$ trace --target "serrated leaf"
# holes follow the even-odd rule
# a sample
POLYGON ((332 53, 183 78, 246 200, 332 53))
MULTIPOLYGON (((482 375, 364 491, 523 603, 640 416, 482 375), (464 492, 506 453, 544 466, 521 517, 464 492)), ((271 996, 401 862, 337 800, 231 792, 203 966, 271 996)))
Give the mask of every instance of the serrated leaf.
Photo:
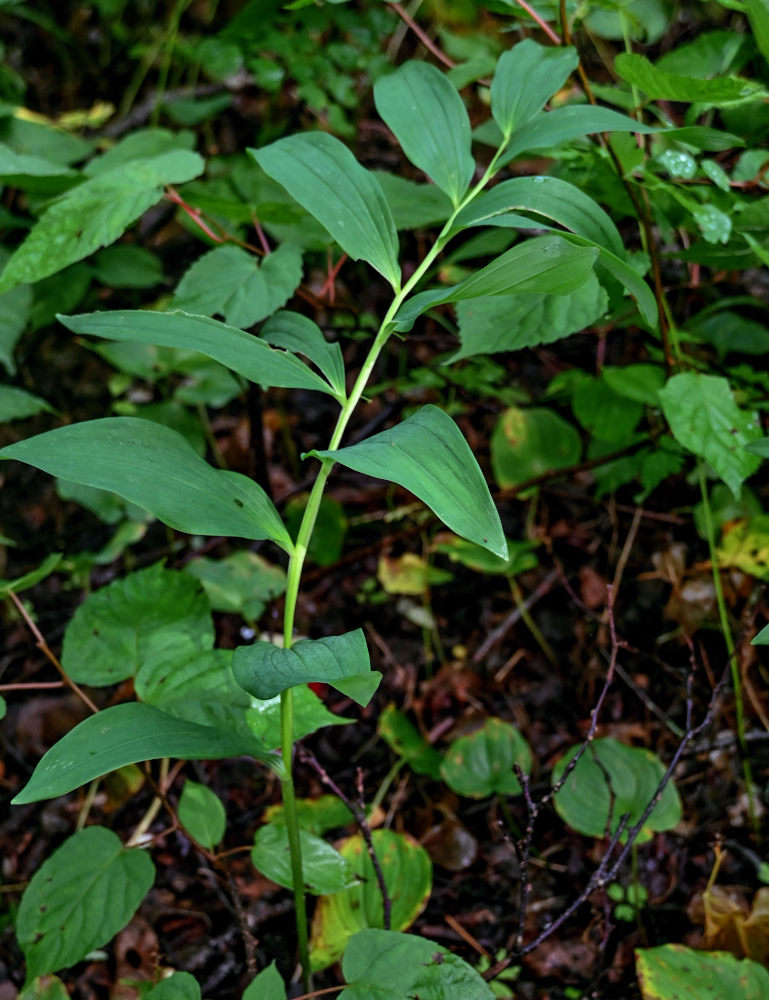
POLYGON ((242 1000, 286 1000, 286 990, 284 982, 274 961, 254 978, 243 993, 242 1000))
POLYGON ((579 63, 579 56, 574 48, 557 48, 541 46, 527 38, 502 55, 497 64, 491 84, 491 103, 492 113, 506 141, 541 110, 546 102, 563 84, 579 63))
MULTIPOLYGON (((327 842, 303 829, 299 830, 305 891, 317 895, 325 895, 339 892, 357 884, 359 880, 350 862, 327 842)), ((261 827, 255 834, 251 857, 254 867, 272 881, 286 888, 293 888, 291 861, 287 829, 282 825, 268 824, 261 827)))
POLYGON ((325 227, 343 250, 354 260, 364 259, 385 277, 395 289, 400 288, 400 268, 398 262, 398 239, 389 206, 375 177, 360 165, 348 148, 340 141, 327 133, 313 132, 286 137, 258 150, 248 149, 250 154, 267 174, 283 186, 294 199, 325 227))
POLYGON ((265 641, 260 641, 250 646, 236 647, 233 656, 232 670, 237 683, 256 698, 269 699, 296 685, 317 682, 328 683, 364 707, 368 704, 382 677, 378 671, 371 671, 368 652, 364 635, 360 628, 342 635, 313 640, 298 640, 287 650, 265 641))
POLYGON ((670 100, 684 102, 706 102, 719 103, 740 100, 745 98, 766 96, 766 91, 754 82, 738 77, 730 76, 713 79, 704 79, 672 73, 653 65, 646 57, 633 53, 620 53, 615 59, 615 70, 622 79, 641 90, 652 100, 670 100))
POLYGON ((742 1000, 764 1000, 769 994, 769 973, 763 965, 749 959, 740 959, 727 952, 705 952, 689 948, 679 944, 667 944, 652 949, 635 949, 636 964, 643 1000, 668 1000, 674 996, 677 1000, 711 1000, 713 996, 738 998, 742 1000))
POLYGON ((480 729, 466 736, 460 737, 452 742, 444 757, 440 770, 444 780, 453 791, 472 798, 480 798, 494 794, 505 795, 517 795, 521 793, 521 787, 512 766, 517 763, 526 775, 531 770, 532 758, 530 748, 518 729, 498 718, 488 718, 480 729))
POLYGON ((302 280, 302 253, 299 248, 284 242, 260 262, 254 255, 239 247, 231 244, 214 248, 196 260, 185 273, 177 287, 172 307, 188 313, 210 316, 223 315, 228 325, 235 327, 251 327, 285 305, 302 280))
POLYGON ((90 827, 76 833, 54 852, 35 874, 24 894, 16 919, 16 933, 27 962, 27 984, 36 977, 73 965, 84 958, 90 951, 102 945, 127 924, 154 881, 155 868, 147 853, 137 848, 127 850, 115 834, 103 827, 90 827))
POLYGON ((129 311, 114 310, 96 313, 57 317, 59 321, 73 332, 131 344, 138 343, 158 347, 197 351, 255 383, 277 387, 313 389, 330 393, 328 384, 299 359, 284 351, 272 349, 260 338, 207 317, 178 312, 164 313, 143 310, 129 311))
POLYGON ((87 256, 101 247, 113 242, 149 208, 161 199, 164 185, 182 183, 202 173, 205 164, 198 154, 178 149, 148 160, 137 160, 84 182, 61 197, 48 208, 34 226, 25 240, 8 262, 0 277, 0 293, 22 282, 36 282, 87 256))
POLYGON ((507 545, 497 511, 482 473, 470 448, 451 417, 434 405, 427 405, 396 426, 355 445, 333 451, 314 451, 307 454, 323 459, 330 459, 358 472, 396 483, 417 496, 453 531, 502 557, 507 555, 507 545))
POLYGON ((267 344, 296 353, 303 354, 319 368, 340 400, 346 399, 345 388, 345 368, 341 347, 338 342, 328 342, 317 324, 307 317, 289 310, 281 310, 270 317, 260 331, 260 336, 267 344))
POLYGON ((226 827, 226 814, 224 806, 218 796, 206 786, 197 782, 187 779, 184 784, 178 805, 178 818, 182 826, 205 848, 211 849, 222 840, 226 827))
POLYGON ((32 465, 60 478, 111 491, 147 510, 174 529, 192 534, 232 536, 253 539, 270 538, 289 552, 293 544, 271 501, 257 484, 241 474, 214 469, 200 458, 181 435, 162 425, 138 418, 120 417, 99 419, 63 427, 20 442, 0 450, 0 458, 11 458, 32 465))
POLYGON ((728 380, 724 377, 687 372, 672 376, 658 394, 664 413, 674 437, 683 447, 704 459, 730 488, 735 496, 739 497, 742 483, 758 468, 761 460, 746 450, 746 446, 761 437, 761 431, 754 414, 737 408, 728 380))
POLYGON ((255 737, 246 738, 228 730, 204 726, 174 717, 152 706, 139 703, 126 703, 107 708, 83 721, 68 733, 43 756, 26 786, 11 802, 17 805, 58 797, 107 773, 129 764, 166 757, 185 759, 218 759, 247 755, 267 763, 273 758, 255 737))
POLYGON ((466 192, 476 166, 471 151, 471 132, 468 114, 458 91, 440 70, 425 62, 409 61, 391 73, 378 79, 374 87, 374 97, 377 111, 393 133, 410 161, 429 176, 437 186, 450 197, 456 207, 466 192))

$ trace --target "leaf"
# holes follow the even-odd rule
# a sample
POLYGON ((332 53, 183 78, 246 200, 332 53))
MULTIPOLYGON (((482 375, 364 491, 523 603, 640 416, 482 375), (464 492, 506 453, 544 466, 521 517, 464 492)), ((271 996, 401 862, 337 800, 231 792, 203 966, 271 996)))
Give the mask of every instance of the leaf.
POLYGON ((587 280, 598 254, 597 249, 576 247, 559 236, 533 238, 515 246, 462 282, 448 288, 424 291, 408 299, 395 315, 396 329, 406 331, 421 314, 438 305, 486 296, 528 292, 568 293, 574 290, 587 280))
POLYGON ((506 795, 517 795, 521 793, 521 787, 512 767, 517 763, 526 775, 531 770, 532 758, 529 746, 516 728, 498 718, 488 718, 480 729, 467 736, 463 736, 452 742, 441 765, 441 775, 451 789, 459 794, 473 798, 482 798, 493 794, 506 795))
POLYGON ((232 667, 237 684, 259 699, 268 699, 298 684, 317 682, 327 683, 365 707, 373 695, 382 677, 378 671, 371 671, 369 658, 363 630, 357 629, 342 635, 312 640, 305 639, 297 641, 287 650, 266 641, 260 641, 248 646, 239 646, 234 651, 232 667))
POLYGON ((314 132, 285 137, 259 150, 249 149, 249 153, 269 176, 280 183, 296 201, 324 226, 339 245, 353 260, 364 259, 385 277, 396 290, 400 287, 400 268, 398 262, 398 239, 391 213, 381 188, 373 175, 360 165, 347 147, 337 139, 326 133, 314 132))
POLYGON ((766 625, 751 641, 751 645, 769 645, 769 625, 766 625))
MULTIPOLYGON (((359 833, 346 839, 340 847, 340 853, 349 861, 362 881, 345 891, 318 898, 312 922, 310 949, 311 967, 315 970, 326 968, 341 957, 349 940, 357 931, 373 927, 382 927, 384 921, 382 897, 364 839, 359 833)), ((372 834, 373 844, 391 901, 391 927, 393 931, 404 930, 413 922, 427 903, 432 885, 432 863, 425 849, 411 837, 388 830, 375 830, 372 834)))
POLYGON ((421 735, 404 714, 396 709, 395 705, 391 703, 383 710, 377 721, 377 731, 394 753, 403 758, 415 773, 429 776, 435 780, 440 780, 441 756, 421 735))
POLYGON ((44 579, 54 571, 62 559, 62 553, 51 553, 38 567, 23 575, 10 581, 0 580, 0 594, 19 593, 44 579))
POLYGON ((62 165, 42 157, 17 152, 5 143, 0 141, 0 179, 4 186, 13 187, 41 194, 49 194, 56 193, 70 186, 79 179, 78 172, 62 165))
MULTIPOLYGON (((300 799, 296 801, 298 826, 303 829, 318 836, 334 828, 348 826, 353 820, 353 815, 346 805, 335 795, 322 795, 307 799, 300 799)), ((267 822, 277 825, 285 825, 285 806, 281 803, 267 807, 263 815, 267 822)))
POLYGON ((230 244, 214 248, 196 260, 183 276, 177 288, 172 304, 174 309, 207 316, 222 315, 231 327, 251 327, 285 305, 302 280, 302 251, 289 243, 283 243, 259 262, 255 256, 240 247, 230 244))
POLYGON ((756 44, 766 63, 769 64, 769 0, 745 0, 745 6, 748 20, 756 44))
POLYGON ((469 117, 459 93, 442 72, 429 63, 410 60, 393 72, 378 79, 374 87, 374 98, 377 111, 395 136, 409 160, 428 175, 439 188, 447 194, 456 208, 466 192, 474 173, 475 162, 471 152, 471 133, 469 117))
POLYGON ((202 583, 211 605, 212 610, 240 614, 248 621, 253 622, 264 613, 267 603, 279 597, 285 592, 286 574, 282 568, 271 564, 261 556, 248 550, 234 552, 222 559, 213 559, 204 557, 192 559, 184 568, 184 572, 196 578, 202 583))
POLYGON ((560 89, 570 75, 578 67, 579 57, 574 47, 558 48, 540 46, 529 38, 514 46, 500 57, 491 83, 491 103, 492 113, 503 135, 505 143, 509 140, 514 131, 519 129, 540 112, 547 100, 560 89))
POLYGON ((479 973, 463 960, 427 939, 391 931, 370 929, 360 931, 352 937, 344 953, 343 972, 348 985, 339 995, 339 1000, 402 1000, 406 997, 418 997, 422 1000, 492 1000, 494 995, 479 973))
POLYGON ((679 944, 668 944, 649 949, 635 949, 636 965, 643 1000, 667 1000, 672 997, 682 1000, 711 1000, 714 996, 739 998, 739 1000, 762 1000, 769 995, 769 972, 757 962, 747 959, 739 959, 727 952, 705 952, 692 949, 679 944))
POLYGON ((570 467, 580 460, 582 447, 579 435, 574 427, 552 410, 537 407, 527 408, 511 407, 503 411, 495 426, 491 438, 491 461, 496 482, 501 488, 514 487, 526 481, 558 469, 570 467))
POLYGON ((318 367, 328 381, 333 391, 341 401, 346 400, 345 385, 345 368, 341 347, 338 342, 328 343, 318 325, 303 315, 287 310, 281 310, 270 317, 260 331, 260 337, 268 344, 299 354, 303 354, 318 367))
POLYGON ((0 458, 12 458, 34 466, 60 478, 111 491, 147 510, 174 529, 192 534, 233 536, 251 539, 269 538, 290 553, 293 544, 273 505, 263 490, 254 482, 241 474, 214 469, 201 459, 181 435, 157 423, 133 417, 99 419, 62 427, 1 449, 0 458))
MULTIPOLYGON (((665 772, 662 762, 650 750, 626 746, 613 739, 595 739, 555 796, 554 803, 558 813, 572 828, 587 836, 601 837, 616 830, 623 815, 629 814, 626 830, 637 822, 654 795, 665 772)), ((652 838, 654 832, 667 830, 677 825, 681 818, 681 802, 674 783, 670 781, 639 834, 637 842, 642 843, 652 838)), ((556 764, 552 777, 553 784, 558 782, 579 747, 574 745, 556 764)))
POLYGON ((26 786, 11 802, 17 805, 58 797, 109 772, 129 764, 166 757, 209 760, 248 755, 264 762, 271 759, 263 745, 254 738, 246 738, 225 729, 217 729, 178 719, 152 706, 139 703, 126 703, 107 708, 83 721, 70 731, 43 756, 26 786))
POLYGON ((614 391, 603 377, 586 376, 577 382, 572 397, 572 406, 575 416, 581 425, 597 440, 611 442, 620 446, 631 437, 643 414, 644 408, 642 403, 614 391))
POLYGON ((198 650, 211 650, 214 640, 214 631, 208 602, 196 580, 186 574, 164 569, 161 562, 132 573, 90 594, 75 613, 66 629, 62 650, 62 664, 66 673, 78 683, 96 686, 114 684, 134 675, 144 662, 153 646, 166 640, 172 644, 187 639, 198 650))
MULTIPOLYGON (((19 339, 26 329, 31 313, 33 301, 32 287, 22 283, 0 295, 0 362, 10 374, 15 373, 16 369, 13 353, 19 339)), ((0 266, 4 265, 10 255, 0 247, 0 266)))
POLYGON ((224 806, 218 796, 206 786, 197 782, 187 779, 184 784, 178 805, 178 818, 182 826, 205 848, 211 849, 222 840, 226 827, 226 814, 224 806))
MULTIPOLYGON (((297 740, 311 734, 324 727, 351 724, 354 720, 337 715, 327 709, 319 697, 307 685, 300 685, 293 688, 293 739, 297 740)), ((253 699, 251 706, 246 712, 246 722, 251 732, 268 747, 279 747, 281 742, 281 704, 280 695, 267 700, 253 699)))
POLYGON ((116 835, 107 829, 93 826, 82 830, 72 836, 47 859, 33 877, 22 898, 16 921, 16 933, 27 962, 27 986, 36 977, 76 964, 94 949, 103 945, 127 924, 154 882, 155 868, 148 854, 139 848, 125 849, 116 835))
POLYGON ((431 227, 445 222, 452 213, 452 204, 448 197, 435 185, 427 183, 417 183, 401 176, 380 171, 374 171, 374 175, 378 180, 388 202, 397 230, 410 230, 431 227))
MULTIPOLYGON (((303 829, 299 830, 305 891, 317 895, 332 894, 357 885, 358 879, 350 862, 327 842, 303 829)), ((287 828, 282 825, 267 824, 259 828, 255 836, 251 856, 254 867, 272 881, 286 888, 293 889, 293 882, 287 828)))
POLYGON ((94 259, 94 278, 109 288, 151 288, 164 280, 162 263, 159 257, 144 247, 132 244, 121 243, 107 248, 99 252, 94 259))
POLYGON ((258 337, 207 317, 178 312, 164 313, 143 310, 131 311, 116 310, 73 316, 58 316, 60 322, 73 332, 120 342, 147 344, 152 346, 197 351, 257 384, 279 387, 313 389, 328 393, 330 388, 324 380, 293 355, 270 347, 258 337))
POLYGON ((69 1000, 70 995, 63 983, 57 976, 45 976, 34 979, 29 985, 18 994, 17 1000, 69 1000))
POLYGON ((416 495, 453 531, 501 556, 506 556, 507 548, 500 520, 482 473, 470 448, 453 420, 443 411, 434 405, 427 405, 394 427, 371 437, 358 444, 333 451, 314 451, 307 454, 323 459, 331 459, 360 473, 394 482, 416 495))
POLYGON ((738 409, 727 379, 723 377, 687 372, 672 376, 659 393, 659 399, 673 435, 680 445, 704 459, 731 489, 735 497, 739 497, 741 485, 760 466, 760 460, 746 450, 746 446, 761 437, 761 431, 754 414, 738 409))
POLYGON ((615 59, 615 71, 622 79, 641 90, 652 100, 670 100, 682 102, 708 102, 713 104, 740 100, 746 98, 767 96, 766 91, 754 82, 741 78, 729 76, 712 79, 704 79, 672 73, 655 66, 645 57, 634 53, 619 53, 615 59))
POLYGON ((163 980, 143 996, 143 1000, 200 1000, 201 996, 200 986, 190 973, 177 971, 172 973, 169 977, 163 980))
POLYGON ((55 201, 43 214, 20 247, 11 258, 0 276, 0 293, 22 282, 36 282, 87 256, 101 247, 113 242, 149 208, 161 199, 165 185, 183 183, 203 173, 204 163, 198 154, 185 150, 175 150, 148 160, 137 160, 84 182, 55 201))
MULTIPOLYGON (((348 526, 348 522, 341 504, 330 497, 323 496, 318 507, 314 531, 307 548, 306 560, 319 566, 331 566, 341 558, 348 526)), ((292 537, 297 537, 306 510, 309 494, 301 494, 290 499, 285 505, 284 514, 286 526, 292 537)))
POLYGON ((255 977, 243 993, 242 1000, 286 1000, 286 990, 284 982, 278 971, 274 960, 255 977))

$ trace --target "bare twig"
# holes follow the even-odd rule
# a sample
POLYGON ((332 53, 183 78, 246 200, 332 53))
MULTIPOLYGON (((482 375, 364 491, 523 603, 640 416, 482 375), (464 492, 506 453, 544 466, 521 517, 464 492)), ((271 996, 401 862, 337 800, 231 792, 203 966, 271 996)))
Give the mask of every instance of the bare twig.
POLYGON ((473 655, 472 662, 477 665, 485 658, 493 647, 504 638, 508 631, 523 617, 524 611, 527 611, 551 590, 559 575, 557 570, 552 570, 532 593, 507 615, 497 628, 492 631, 473 655))
POLYGON ((403 8, 400 3, 390 3, 390 7, 396 13, 419 39, 424 46, 433 56, 450 69, 457 64, 439 48, 415 20, 408 11, 403 8))

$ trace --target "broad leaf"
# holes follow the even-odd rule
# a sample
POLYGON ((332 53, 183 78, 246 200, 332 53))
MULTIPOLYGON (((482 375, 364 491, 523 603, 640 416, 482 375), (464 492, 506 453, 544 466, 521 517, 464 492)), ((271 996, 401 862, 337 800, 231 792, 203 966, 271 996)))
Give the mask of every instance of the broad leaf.
MULTIPOLYGON (((322 700, 306 685, 300 685, 293 688, 293 739, 298 740, 324 727, 350 724, 355 720, 337 715, 326 708, 322 700)), ((251 732, 269 748, 281 746, 281 700, 278 694, 274 698, 263 700, 254 698, 245 714, 245 720, 251 732)))
POLYGON ((211 849, 222 840, 226 827, 226 812, 220 798, 206 786, 187 778, 180 796, 178 806, 178 817, 181 824, 204 848, 211 849))
POLYGON ((452 211, 452 202, 439 188, 432 184, 415 182, 401 176, 380 171, 373 172, 381 186, 390 207, 397 230, 410 230, 431 227, 446 222, 452 211))
POLYGON ((690 372, 673 375, 658 395, 673 435, 680 445, 704 459, 731 489, 735 497, 739 497, 742 483, 760 466, 760 459, 746 450, 746 446, 761 437, 761 430, 754 414, 737 408, 727 378, 690 372))
POLYGON ((358 444, 334 451, 314 451, 309 454, 322 459, 331 459, 358 472, 396 483, 417 496, 453 531, 503 557, 507 555, 507 546, 500 520, 482 473, 472 452, 452 418, 436 406, 427 405, 401 423, 358 444))
MULTIPOLYGON (((345 827, 353 822, 353 816, 349 809, 337 796, 326 794, 296 801, 297 820, 299 827, 320 837, 328 831, 338 827, 345 827)), ((285 806, 281 803, 269 807, 265 810, 264 817, 267 822, 279 825, 286 825, 285 806)))
POLYGON ((524 292, 544 292, 565 294, 574 290, 586 281, 598 256, 598 249, 574 246, 560 236, 534 238, 513 247, 470 277, 456 285, 445 288, 421 292, 406 301, 395 317, 398 330, 408 330, 422 313, 438 305, 486 296, 524 292))
POLYGON ((503 135, 505 142, 509 140, 514 131, 519 129, 529 121, 541 110, 545 103, 563 84, 579 63, 579 55, 574 48, 544 47, 527 38, 502 55, 497 64, 491 86, 491 103, 492 113, 503 135))
POLYGON ((255 383, 278 387, 313 389, 329 393, 329 387, 325 381, 292 354, 271 348, 260 338, 207 317, 178 312, 164 313, 143 310, 131 311, 116 310, 73 316, 58 316, 60 322, 73 332, 120 342, 148 344, 153 346, 197 351, 255 383))
POLYGON ((400 288, 400 268, 398 262, 398 239, 389 206, 375 177, 359 164, 348 148, 341 141, 326 133, 314 132, 285 137, 261 149, 248 151, 267 174, 283 186, 294 199, 325 227, 343 250, 354 260, 364 259, 383 275, 395 289, 400 288))
POLYGON ((615 70, 622 79, 641 90, 652 100, 669 100, 683 102, 704 102, 716 104, 754 97, 765 97, 768 93, 754 82, 738 77, 721 77, 714 79, 705 79, 672 73, 654 66, 646 57, 633 53, 620 53, 615 60, 615 70))
POLYGON ((409 61, 394 72, 379 78, 374 87, 376 110, 394 134, 410 161, 426 173, 440 189, 450 197, 455 207, 459 204, 468 187, 476 165, 471 152, 471 133, 469 117, 459 93, 442 72, 428 62, 409 61))
POLYGON ((406 761, 415 773, 427 775, 436 780, 440 779, 441 755, 421 735, 405 715, 391 703, 382 712, 377 721, 377 732, 394 752, 406 761))
MULTIPOLYGON (((300 836, 303 874, 305 891, 317 895, 333 894, 356 885, 359 880, 350 862, 338 851, 320 837, 301 829, 300 836)), ((272 881, 286 888, 292 889, 293 883, 288 836, 285 826, 270 823, 261 827, 255 835, 250 857, 255 868, 272 881)))
POLYGON ((12 458, 34 466, 60 478, 111 491, 147 510, 173 528, 192 534, 232 536, 253 539, 270 538, 289 552, 293 544, 271 501, 257 484, 241 474, 214 469, 200 458, 181 435, 157 423, 137 418, 122 417, 99 419, 63 427, 20 442, 0 450, 0 458, 12 458))
POLYGON ((246 738, 227 730, 204 726, 176 718, 152 706, 139 703, 126 703, 108 708, 86 719, 69 732, 44 755, 24 789, 12 800, 12 804, 24 804, 62 795, 107 773, 129 764, 166 757, 185 759, 216 759, 248 755, 268 763, 271 756, 256 738, 246 738))
POLYGON ((162 198, 164 185, 182 183, 202 173, 205 164, 199 155, 185 150, 176 150, 148 160, 137 160, 84 182, 61 197, 46 210, 21 246, 11 258, 0 276, 0 293, 22 282, 35 282, 113 242, 148 209, 162 198))
MULTIPOLYGON (((26 328, 32 311, 33 301, 32 287, 22 283, 0 295, 0 362, 11 375, 16 369, 13 353, 19 339, 26 328)), ((0 247, 0 266, 4 265, 10 256, 7 252, 0 247)))
POLYGON ((518 764, 523 772, 528 774, 531 769, 532 759, 530 748, 521 734, 515 727, 497 718, 488 718, 482 727, 475 732, 454 740, 447 751, 441 766, 441 775, 450 788, 458 794, 474 798, 480 798, 494 794, 505 795, 517 795, 521 793, 521 787, 512 766, 518 764))
POLYGON ((31 981, 27 987, 18 993, 17 1000, 70 1000, 70 995, 64 984, 58 977, 47 975, 42 977, 38 977, 31 981))
POLYGON ((15 420, 24 419, 42 412, 55 412, 51 406, 43 399, 17 387, 0 385, 0 423, 5 423, 15 420))
MULTIPOLYGON (((674 943, 648 949, 635 949, 636 967, 643 1000, 667 1000, 674 997, 678 1000, 710 1000, 715 997, 730 997, 741 1000, 764 1000, 769 994, 769 971, 758 962, 750 959, 740 959, 725 951, 700 951, 674 943)), ((756 928, 757 935, 763 933, 756 928)))
POLYGON ((0 181, 5 185, 40 194, 51 194, 61 192, 78 180, 78 172, 42 157, 16 152, 5 143, 0 141, 0 181))
POLYGON ((343 973, 348 985, 339 995, 339 1000, 401 1000, 405 997, 418 997, 422 1000, 493 1000, 494 995, 479 973, 459 957, 426 939, 393 931, 371 929, 360 931, 352 937, 345 951, 343 963, 343 973))
POLYGON ((176 971, 159 983, 143 996, 143 1000, 200 1000, 201 996, 200 986, 190 973, 176 971))
POLYGON ((260 331, 261 338, 269 344, 295 353, 302 354, 315 364, 327 379, 332 389, 340 400, 346 399, 345 390, 345 374, 344 361, 340 344, 336 342, 328 342, 317 324, 304 315, 287 310, 281 310, 270 317, 260 331))
POLYGON ((242 1000, 286 1000, 286 990, 284 982, 274 961, 256 976, 245 990, 243 994, 242 1000))
POLYGON ((27 962, 27 984, 36 977, 76 964, 91 951, 103 945, 128 923, 154 881, 155 868, 148 854, 139 848, 126 849, 113 831, 94 826, 82 830, 72 836, 47 859, 33 877, 23 896, 16 920, 16 933, 27 962))
POLYGON ((186 564, 184 571, 200 580, 210 601, 212 610, 241 614, 248 622, 255 622, 264 612, 268 602, 280 597, 286 590, 286 575, 283 568, 272 564, 256 553, 248 550, 233 552, 221 560, 204 557, 195 558, 186 564))
POLYGON ((501 414, 493 430, 491 440, 491 459, 495 480, 501 488, 514 487, 530 479, 561 468, 568 468, 580 460, 582 449, 581 439, 576 429, 555 411, 542 407, 510 407, 501 414))
POLYGON ((756 44, 765 61, 769 66, 769 0, 746 0, 745 6, 748 19, 756 44))
POLYGON ((360 628, 342 635, 313 640, 298 640, 287 650, 266 641, 259 641, 249 646, 240 646, 234 650, 232 668, 235 679, 240 686, 257 698, 270 699, 283 691, 300 684, 319 682, 328 683, 363 706, 368 704, 383 676, 377 671, 371 671, 369 657, 364 635, 360 628))

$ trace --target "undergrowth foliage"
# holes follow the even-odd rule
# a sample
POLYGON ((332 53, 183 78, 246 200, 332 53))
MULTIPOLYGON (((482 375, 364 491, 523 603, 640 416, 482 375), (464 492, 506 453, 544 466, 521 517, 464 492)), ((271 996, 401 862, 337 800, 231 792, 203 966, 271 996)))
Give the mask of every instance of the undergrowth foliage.
MULTIPOLYGON (((189 778, 171 795, 181 761, 245 757, 279 781, 283 797, 256 832, 250 854, 257 871, 292 892, 303 993, 312 991, 312 975, 341 961, 343 1000, 419 997, 472 1000, 511 995, 505 974, 599 892, 619 920, 633 920, 647 899, 642 885, 618 883, 640 846, 683 819, 673 773, 731 685, 744 792, 756 835, 762 810, 749 747, 742 679, 720 570, 769 578, 767 515, 747 483, 769 453, 760 418, 769 401, 769 375, 741 359, 766 356, 769 334, 757 319, 769 249, 765 146, 769 7, 751 0, 736 32, 707 30, 656 59, 634 51, 634 40, 655 41, 665 30, 665 9, 650 2, 590 10, 585 24, 596 36, 625 43, 613 62, 614 83, 591 82, 572 37, 585 12, 538 7, 539 43, 521 10, 500 36, 441 34, 439 48, 398 4, 327 10, 334 29, 357 37, 314 54, 305 44, 318 10, 276 13, 272 36, 255 31, 263 5, 247 3, 233 23, 198 46, 215 82, 241 72, 274 96, 291 64, 286 37, 297 36, 299 93, 326 127, 280 135, 279 108, 257 147, 235 157, 201 156, 192 130, 146 126, 106 143, 51 126, 7 103, 0 108, 0 176, 17 198, 1 210, 4 227, 21 238, 4 255, 0 284, 0 359, 10 380, 0 388, 0 408, 8 422, 47 413, 58 426, 3 446, 0 457, 56 476, 58 490, 116 527, 106 547, 68 560, 73 581, 130 553, 155 519, 195 540, 233 538, 251 542, 219 560, 194 553, 182 570, 155 561, 89 593, 68 624, 58 657, 35 630, 39 645, 90 713, 48 750, 12 801, 17 808, 90 786, 116 771, 143 784, 143 761, 156 798, 126 844, 110 828, 82 823, 40 867, 21 896, 14 927, 26 965, 22 998, 67 996, 56 976, 102 947, 129 922, 155 880, 151 826, 163 808, 215 870, 227 877, 226 808, 206 784, 189 778), (488 446, 495 488, 507 496, 534 497, 541 481, 577 466, 592 470, 599 498, 632 484, 639 506, 672 475, 686 474, 701 490, 696 522, 709 551, 725 673, 700 718, 694 715, 693 667, 671 759, 599 734, 601 711, 624 645, 615 627, 615 587, 607 587, 608 666, 584 739, 559 756, 547 791, 533 782, 534 756, 523 732, 496 716, 439 752, 403 711, 390 704, 377 724, 397 763, 468 798, 490 799, 506 816, 515 797, 524 827, 511 823, 520 867, 516 928, 509 950, 479 970, 425 938, 407 933, 432 893, 432 861, 417 839, 380 825, 384 785, 373 803, 347 795, 300 741, 323 727, 355 724, 327 708, 316 692, 327 684, 354 706, 368 707, 381 681, 359 620, 332 636, 318 620, 309 637, 297 634, 296 617, 307 563, 333 565, 343 553, 346 517, 325 488, 335 468, 384 481, 405 491, 434 552, 474 572, 508 580, 518 616, 536 631, 516 579, 541 560, 532 538, 508 538, 483 470, 447 404, 421 403, 386 427, 359 434, 384 353, 414 337, 428 320, 455 325, 458 346, 436 372, 404 371, 404 384, 440 386, 501 403, 488 446), (228 470, 207 415, 245 394, 253 404, 275 389, 317 399, 334 415, 331 432, 300 457, 307 491, 279 510, 264 467, 250 476, 228 470), (17 383, 24 335, 55 322, 112 365, 113 415, 77 422, 17 383), (635 331, 645 360, 558 372, 537 402, 505 386, 490 355, 557 342, 587 328, 635 331), (582 892, 537 935, 528 931, 537 820, 551 804, 565 825, 606 845, 582 892), (160 259, 136 237, 157 205, 172 209, 206 244, 168 293, 160 259), (368 70, 377 114, 401 152, 402 173, 367 170, 347 145, 368 70), (346 340, 344 309, 334 315, 334 277, 351 264, 387 298, 379 317, 363 316, 346 340), (704 272, 745 272, 758 292, 720 297, 717 288, 697 313, 678 316, 682 295, 704 272), (377 31, 397 32, 398 17, 427 44, 426 57, 402 61, 378 48, 377 31), (212 611, 242 616, 244 644, 218 649, 212 611), (147 306, 76 313, 91 287, 123 291, 118 300, 147 306), (293 782, 297 763, 316 773, 331 795, 298 800, 293 782), (163 401, 145 401, 130 388, 137 377, 158 388, 163 401), (259 628, 266 608, 282 597, 281 627, 259 628), (306 270, 328 264, 323 290, 302 284, 306 270), (336 68, 333 81, 313 85, 314 58, 336 68), (362 363, 349 366, 347 344, 366 341, 362 363), (329 832, 355 825, 358 830, 332 845, 329 832), (318 897, 309 922, 306 896, 318 897)), ((639 985, 647 997, 693 996, 699 977, 749 977, 755 998, 769 988, 766 970, 725 957, 667 945, 638 951, 639 985)), ((171 121, 191 128, 230 107, 227 86, 187 98, 165 93, 171 49, 161 49, 158 105, 171 121)), ((419 556, 382 564, 379 580, 389 594, 422 595, 451 577, 419 556)), ((286 982, 274 962, 259 972, 248 940, 244 1000, 286 1000, 286 982)), ((18 595, 65 567, 57 552, 28 574, 0 583, 8 608, 37 628, 18 595)), ((200 985, 184 970, 159 969, 146 999, 200 998, 200 985)), ((184 4, 176 4, 169 24, 175 40, 184 4)), ((491 12, 513 18, 509 3, 493 3, 491 12)))

